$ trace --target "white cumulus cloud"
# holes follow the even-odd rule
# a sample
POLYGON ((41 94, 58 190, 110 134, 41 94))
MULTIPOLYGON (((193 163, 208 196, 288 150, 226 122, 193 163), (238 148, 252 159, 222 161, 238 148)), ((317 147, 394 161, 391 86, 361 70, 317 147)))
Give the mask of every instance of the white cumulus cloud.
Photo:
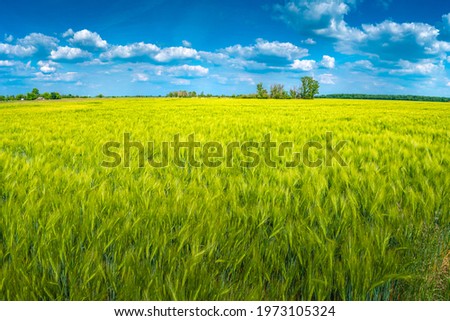
POLYGON ((287 42, 280 42, 276 41, 270 42, 266 40, 260 38, 256 40, 256 45, 247 46, 243 46, 239 44, 225 48, 225 52, 229 55, 237 57, 236 56, 248 59, 249 58, 253 58, 259 56, 271 56, 283 58, 290 60, 302 58, 308 56, 308 50, 297 46, 291 43, 287 42))
POLYGON ((324 67, 330 69, 334 69, 335 67, 335 58, 327 55, 324 55, 320 64, 324 67))
POLYGON ((0 67, 11 67, 15 65, 15 62, 14 61, 6 60, 0 60, 0 67))
POLYGON ((60 65, 59 64, 52 61, 38 61, 38 63, 37 63, 41 72, 45 74, 48 74, 56 72, 56 67, 60 65))
POLYGON ((151 57, 160 51, 159 47, 153 44, 149 44, 142 42, 135 43, 128 45, 123 45, 113 46, 108 50, 100 55, 100 58, 109 60, 118 58, 123 59, 138 57, 142 57, 144 56, 151 57))
POLYGON ((39 33, 31 33, 25 37, 17 40, 17 44, 18 44, 25 47, 46 48, 50 49, 52 48, 56 48, 58 43, 60 41, 56 38, 39 33))
POLYGON ((33 46, 29 46, 15 45, 0 43, 0 54, 3 54, 10 57, 29 57, 33 55, 33 54, 37 52, 37 49, 33 46))
POLYGON ((57 50, 52 50, 50 54, 50 58, 53 60, 76 60, 83 59, 91 57, 91 53, 87 52, 78 48, 74 48, 66 46, 62 47, 58 47, 57 50))
POLYGON ((450 14, 443 15, 440 30, 430 24, 417 22, 399 23, 388 20, 375 24, 363 24, 357 27, 350 26, 345 19, 350 10, 361 2, 357 0, 290 0, 281 5, 275 5, 273 8, 278 18, 305 36, 320 36, 336 40, 335 47, 338 52, 351 55, 355 54, 375 57, 381 60, 393 62, 398 60, 400 53, 403 59, 411 61, 430 58, 430 56, 441 57, 450 51, 450 14))
POLYGON ((296 70, 306 71, 310 71, 316 68, 316 61, 312 60, 299 60, 297 58, 291 66, 291 69, 296 70))
POLYGON ((274 11, 278 14, 278 18, 296 30, 303 34, 310 35, 321 35, 326 37, 330 37, 344 39, 352 38, 361 36, 361 32, 354 28, 349 27, 344 18, 350 11, 352 6, 357 2, 353 0, 295 0, 293 1, 287 1, 282 5, 278 4, 274 6, 274 11))
POLYGON ((107 41, 103 40, 98 33, 87 30, 88 29, 84 29, 74 33, 72 38, 69 41, 72 45, 81 47, 92 48, 104 49, 108 47, 108 45, 107 41))
POLYGON ((201 77, 205 76, 209 73, 209 69, 202 66, 196 65, 194 66, 185 64, 180 66, 168 67, 166 70, 167 73, 172 76, 185 77, 201 77))
POLYGON ((308 55, 308 50, 303 48, 298 47, 288 42, 277 42, 279 41, 270 42, 263 39, 257 39, 256 43, 255 48, 258 54, 272 56, 282 57, 286 58, 290 60, 304 57, 308 55))
POLYGON ((200 57, 198 53, 195 49, 183 47, 169 47, 163 49, 158 53, 154 56, 154 59, 159 62, 168 62, 173 60, 186 59, 200 59, 200 57))

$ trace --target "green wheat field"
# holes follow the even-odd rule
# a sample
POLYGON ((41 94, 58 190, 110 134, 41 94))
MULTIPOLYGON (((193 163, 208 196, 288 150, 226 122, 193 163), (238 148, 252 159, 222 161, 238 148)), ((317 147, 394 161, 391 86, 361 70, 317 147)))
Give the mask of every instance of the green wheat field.
MULTIPOLYGON (((450 105, 445 103, 341 100, 144 99, 97 99, 0 103, 0 300, 450 300, 450 105), (340 153, 348 166, 341 166, 336 162, 331 166, 287 168, 280 158, 277 168, 261 165, 253 168, 234 165, 230 167, 138 167, 137 153, 132 153, 131 167, 104 168, 100 165, 106 159, 101 146, 108 141, 122 141, 125 131, 136 141, 170 142, 178 132, 185 139, 191 132, 201 142, 261 141, 268 132, 276 142, 291 141, 298 147, 311 140, 324 142, 326 133, 332 132, 335 141, 348 141, 340 153)), ((237 153, 236 161, 245 157, 237 153)))

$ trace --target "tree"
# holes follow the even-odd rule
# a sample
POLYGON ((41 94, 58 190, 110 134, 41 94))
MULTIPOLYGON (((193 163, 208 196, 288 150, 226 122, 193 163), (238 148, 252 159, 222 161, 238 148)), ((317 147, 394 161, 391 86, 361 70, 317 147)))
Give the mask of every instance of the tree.
POLYGON ((311 77, 307 76, 301 78, 301 82, 302 84, 300 90, 300 94, 301 98, 306 99, 313 99, 315 95, 319 94, 319 83, 311 77))
POLYGON ((44 92, 42 95, 43 98, 47 100, 50 99, 51 99, 51 94, 47 92, 44 92))
POLYGON ((289 92, 291 99, 297 99, 301 98, 300 94, 300 90, 295 86, 292 88, 291 88, 289 92))
POLYGON ((257 86, 257 98, 261 99, 265 99, 268 98, 268 93, 266 89, 265 90, 262 83, 258 83, 257 86))
POLYGON ((270 97, 274 99, 284 99, 288 97, 288 95, 286 91, 284 89, 284 85, 280 84, 274 84, 276 85, 272 85, 270 89, 270 97))
POLYGON ((33 100, 37 99, 37 96, 35 94, 31 93, 27 93, 26 96, 26 98, 24 99, 29 100, 33 100))
POLYGON ((26 98, 28 100, 34 100, 38 98, 40 96, 39 91, 37 88, 33 88, 31 92, 29 93, 27 93, 26 98))
POLYGON ((61 95, 57 92, 51 92, 51 99, 61 99, 61 95))

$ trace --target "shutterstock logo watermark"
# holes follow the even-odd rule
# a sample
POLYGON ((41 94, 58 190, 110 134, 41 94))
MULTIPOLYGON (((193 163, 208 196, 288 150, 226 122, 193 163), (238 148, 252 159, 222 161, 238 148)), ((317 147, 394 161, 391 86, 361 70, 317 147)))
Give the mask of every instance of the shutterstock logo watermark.
POLYGON ((156 168, 163 168, 173 165, 179 167, 208 167, 213 168, 222 166, 229 167, 237 166, 252 168, 262 165, 273 168, 280 167, 292 168, 300 166, 312 167, 331 166, 335 165, 342 166, 348 166, 342 157, 340 153, 348 141, 342 141, 333 142, 333 132, 326 132, 324 141, 308 141, 298 148, 292 141, 277 142, 272 140, 270 133, 264 135, 261 141, 235 141, 224 144, 216 141, 201 142, 196 140, 194 133, 188 135, 186 139, 181 139, 180 134, 176 134, 171 141, 165 141, 158 143, 151 141, 144 143, 137 141, 131 141, 131 133, 124 133, 122 142, 109 141, 104 144, 102 150, 106 158, 101 165, 106 168, 112 168, 122 166, 126 168, 150 166, 156 168))

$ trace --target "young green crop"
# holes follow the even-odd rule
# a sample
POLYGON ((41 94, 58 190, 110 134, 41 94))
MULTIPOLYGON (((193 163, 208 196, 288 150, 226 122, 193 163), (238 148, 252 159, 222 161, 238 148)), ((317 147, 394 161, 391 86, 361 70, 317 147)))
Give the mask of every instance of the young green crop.
POLYGON ((0 300, 405 300, 409 299, 450 300, 448 261, 450 246, 449 105, 444 103, 326 100, 151 99, 102 99, 74 101, 1 103, 0 111, 0 300), (179 168, 173 165, 166 168, 138 167, 134 158, 131 167, 103 168, 102 144, 109 141, 122 141, 124 132, 130 133, 133 141, 154 141, 156 147, 179 132, 184 139, 193 132, 200 142, 260 141, 268 132, 276 142, 291 141, 298 147, 311 140, 324 142, 326 132, 332 132, 336 140, 348 141, 341 153, 348 166, 286 168, 281 162, 276 169, 261 165, 257 167, 179 168))

